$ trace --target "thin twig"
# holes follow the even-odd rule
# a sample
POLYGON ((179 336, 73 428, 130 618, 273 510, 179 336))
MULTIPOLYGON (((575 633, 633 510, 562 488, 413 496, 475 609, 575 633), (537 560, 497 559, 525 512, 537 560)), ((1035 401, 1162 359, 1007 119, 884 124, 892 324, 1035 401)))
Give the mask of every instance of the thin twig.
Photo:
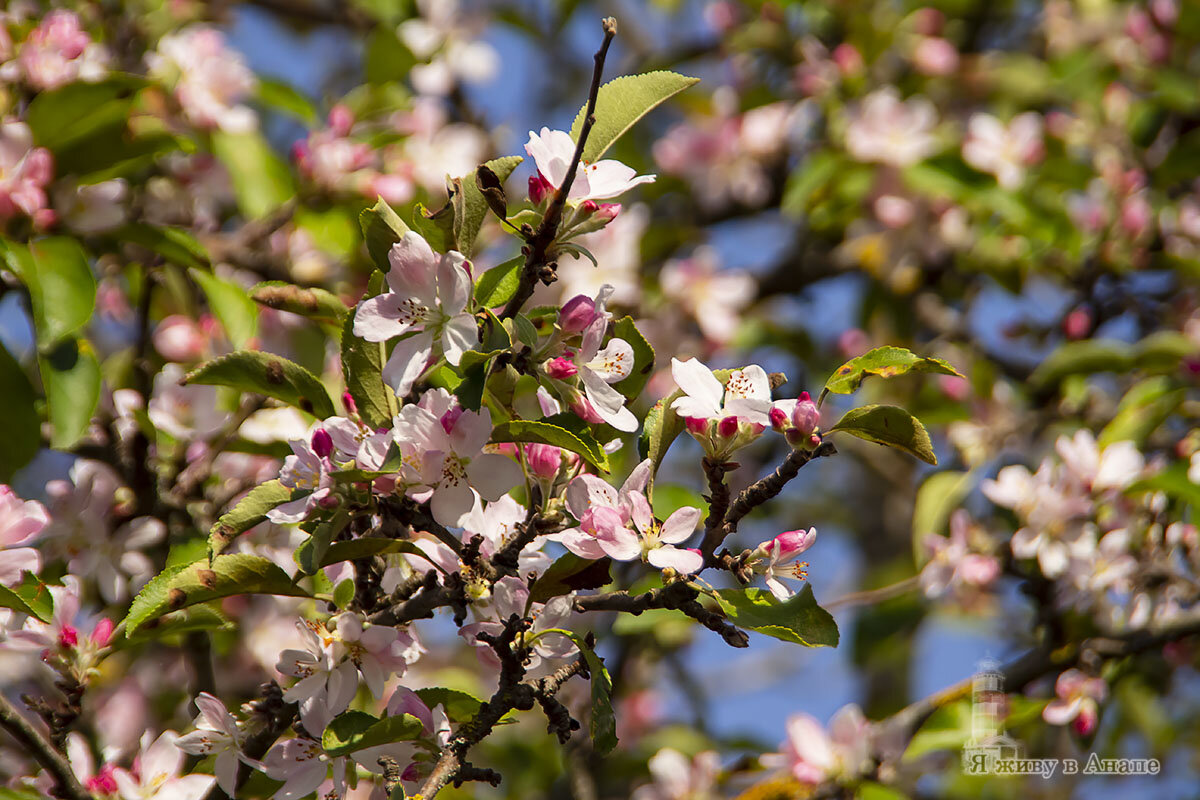
POLYGON ((52 746, 50 742, 24 717, 8 698, 0 693, 0 727, 4 728, 11 736, 24 746, 31 756, 55 778, 54 796, 68 800, 94 800, 79 782, 66 758, 52 746))
POLYGON ((849 593, 823 605, 826 610, 847 606, 871 605, 901 596, 911 591, 919 585, 919 575, 910 577, 895 583, 875 589, 849 593))
MULTIPOLYGON (((549 266, 548 251, 556 238, 559 223, 580 164, 589 134, 595 122, 595 111, 606 57, 611 43, 617 32, 616 19, 609 17, 602 21, 604 39, 600 48, 594 56, 594 69, 584 119, 570 166, 562 183, 555 192, 539 227, 528 240, 525 250, 525 260, 516 292, 503 309, 500 319, 510 318, 516 315, 532 295, 537 281, 543 277, 541 272, 549 266)), ((548 274, 546 282, 552 282, 553 276, 548 274)))

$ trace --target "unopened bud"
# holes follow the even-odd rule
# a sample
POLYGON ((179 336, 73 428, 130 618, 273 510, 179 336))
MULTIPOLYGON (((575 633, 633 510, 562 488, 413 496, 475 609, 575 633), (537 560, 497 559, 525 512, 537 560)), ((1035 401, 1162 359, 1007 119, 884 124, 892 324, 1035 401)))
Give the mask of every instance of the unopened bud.
POLYGON ((584 331, 596 318, 595 304, 593 299, 584 295, 577 295, 566 302, 559 311, 559 324, 562 330, 567 333, 576 333, 584 331))
POLYGON ((788 415, 781 408, 773 407, 769 410, 768 415, 772 428, 777 431, 783 431, 786 427, 788 419, 788 415))
POLYGON ((529 196, 530 201, 535 205, 541 204, 544 198, 551 192, 553 188, 549 182, 539 173, 531 175, 528 182, 529 196))
POLYGON ((527 445, 525 452, 529 468, 537 477, 548 480, 554 479, 558 474, 561 463, 561 449, 555 446, 537 443, 527 445))
POLYGON ((345 391, 342 396, 343 403, 348 413, 354 415, 358 414, 357 404, 352 395, 349 391, 345 391))
POLYGON ((590 424, 599 424, 604 422, 603 418, 599 415, 595 409, 584 395, 578 395, 569 405, 570 410, 586 422, 590 424))
POLYGON ((112 638, 115 627, 113 621, 109 618, 102 618, 96 625, 90 637, 95 645, 102 647, 107 646, 112 638))
POLYGON ((571 377, 577 374, 577 367, 573 362, 564 357, 560 356, 548 361, 545 366, 546 373, 551 378, 559 380, 563 380, 571 377))
POLYGON ((808 392, 802 392, 792 413, 792 422, 795 428, 805 435, 813 433, 818 425, 820 418, 820 413, 816 405, 812 400, 808 392))
POLYGON ((329 494, 319 500, 318 504, 321 508, 328 509, 336 508, 340 504, 340 500, 338 496, 333 494, 329 494))
POLYGON ((333 444, 331 436, 325 429, 321 428, 314 431, 311 441, 311 445, 314 452, 321 458, 328 458, 331 454, 333 450, 333 444))
POLYGON ((685 425, 687 430, 694 435, 701 436, 707 435, 709 431, 709 422, 706 418, 688 417, 685 420, 685 425))
POLYGON ((731 438, 737 434, 739 426, 738 418, 735 416, 726 416, 720 420, 717 427, 719 435, 725 438, 731 438))

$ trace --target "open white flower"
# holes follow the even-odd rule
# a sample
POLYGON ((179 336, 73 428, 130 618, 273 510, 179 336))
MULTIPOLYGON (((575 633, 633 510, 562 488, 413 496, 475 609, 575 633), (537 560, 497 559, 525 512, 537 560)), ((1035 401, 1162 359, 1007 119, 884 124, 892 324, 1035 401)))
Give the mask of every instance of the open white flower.
POLYGON ((406 395, 426 367, 437 341, 449 364, 458 365, 464 353, 479 344, 478 329, 473 316, 465 311, 471 296, 471 279, 465 267, 469 262, 457 250, 438 256, 420 234, 409 231, 389 252, 390 269, 387 276, 390 291, 363 301, 356 311, 353 330, 356 335, 372 342, 382 342, 407 333, 396 345, 383 370, 383 379, 400 396, 406 395))
MULTIPOLYGON (((635 170, 616 160, 604 159, 590 164, 582 161, 579 165, 568 198, 575 201, 613 199, 639 184, 655 182, 655 175, 637 176, 635 170)), ((534 159, 539 173, 556 189, 561 187, 567 175, 574 156, 575 143, 568 132, 553 130, 543 127, 539 135, 531 131, 529 140, 525 147, 526 152, 534 159)))
POLYGON ((215 756, 213 768, 218 785, 231 797, 236 797, 238 764, 241 759, 240 747, 243 735, 235 719, 222 702, 209 693, 201 692, 194 702, 201 713, 195 721, 196 730, 176 739, 176 746, 183 752, 195 755, 215 756))
POLYGON ((123 769, 115 770, 114 777, 122 800, 200 800, 208 794, 216 780, 213 776, 197 774, 179 777, 184 765, 184 752, 177 747, 178 733, 169 730, 164 732, 150 744, 148 731, 143 737, 141 751, 135 761, 137 774, 123 769))
POLYGON ((1006 125, 994 116, 984 113, 975 113, 969 118, 967 134, 962 146, 963 160, 978 170, 994 175, 1001 187, 1011 190, 1019 188, 1024 178, 1026 167, 1040 158, 1043 152, 1043 124, 1041 115, 1035 112, 1027 112, 1016 116, 1006 125))
POLYGON ((621 431, 632 432, 638 429, 638 420, 625 406, 625 397, 610 385, 618 382, 629 376, 633 368, 634 358, 632 346, 623 339, 614 337, 601 349, 600 344, 607 330, 610 315, 603 311, 603 302, 612 292, 612 287, 605 285, 596 299, 597 316, 584 332, 580 349, 573 359, 588 402, 601 419, 621 431))
POLYGON ((769 379, 764 369, 757 365, 751 365, 739 370, 734 370, 724 386, 706 365, 694 358, 682 362, 672 358, 672 377, 685 394, 672 402, 672 408, 682 417, 709 420, 718 420, 733 416, 744 422, 768 426, 771 403, 769 379))

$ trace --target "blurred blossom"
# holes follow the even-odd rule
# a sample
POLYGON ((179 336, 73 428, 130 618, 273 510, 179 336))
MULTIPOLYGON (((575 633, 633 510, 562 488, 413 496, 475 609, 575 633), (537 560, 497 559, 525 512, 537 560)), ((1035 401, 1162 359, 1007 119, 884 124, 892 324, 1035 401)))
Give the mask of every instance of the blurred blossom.
POLYGON ((594 266, 588 261, 580 259, 569 269, 561 269, 551 291, 558 290, 560 299, 580 295, 595 296, 603 285, 613 286, 611 302, 616 305, 636 305, 642 297, 640 274, 641 260, 641 239, 649 223, 650 211, 645 204, 637 204, 624 210, 615 219, 600 230, 580 236, 574 241, 594 254, 598 264, 594 266))
POLYGON ((1056 698, 1043 709, 1043 717, 1045 721, 1055 725, 1070 725, 1080 736, 1087 736, 1094 732, 1098 723, 1099 705, 1107 696, 1107 684, 1100 678, 1089 677, 1078 669, 1071 668, 1061 673, 1057 679, 1055 688, 1056 698))
POLYGON ((0 121, 0 224, 19 212, 32 217, 46 207, 47 199, 45 189, 52 177, 53 161, 50 151, 33 145, 33 135, 28 125, 20 121, 8 119, 0 121))
POLYGON ((232 184, 225 166, 210 154, 202 153, 191 155, 171 153, 161 161, 167 175, 151 177, 146 183, 147 198, 144 213, 148 222, 161 225, 182 225, 192 227, 200 231, 213 231, 219 226, 223 211, 231 207, 234 201, 232 184))
POLYGON ((717 344, 727 344, 737 332, 741 313, 753 300, 757 291, 757 285, 753 277, 745 271, 721 268, 718 252, 708 245, 696 249, 688 258, 671 260, 663 267, 660 278, 663 293, 669 300, 679 304, 696 322, 706 337, 717 344))
POLYGON ((830 721, 828 731, 814 717, 803 713, 794 715, 787 720, 787 738, 778 754, 761 758, 766 766, 786 769, 799 782, 812 785, 831 779, 853 779, 863 774, 867 768, 870 751, 870 726, 857 705, 851 704, 838 711, 830 721))
POLYGON ((417 0, 416 4, 419 14, 401 23, 398 29, 400 39, 419 61, 426 62, 413 67, 410 76, 414 87, 421 93, 433 95, 449 95, 459 82, 472 83, 487 83, 499 72, 499 56, 489 44, 475 38, 477 31, 471 19, 462 13, 457 0, 417 0))
POLYGON ((87 31, 83 29, 78 16, 69 10, 56 9, 47 14, 19 46, 17 58, 0 68, 0 80, 15 81, 22 77, 35 89, 52 90, 78 80, 96 83, 106 77, 111 56, 103 45, 93 42, 87 31))
POLYGON ((185 753, 177 747, 178 733, 168 730, 154 740, 149 730, 143 735, 141 749, 136 759, 136 769, 132 771, 118 767, 114 775, 122 800, 202 800, 214 785, 215 779, 212 775, 194 774, 183 776, 185 753))
POLYGON ((993 175, 1003 188, 1011 190, 1018 188, 1024 179, 1025 167, 1041 159, 1044 152, 1043 141, 1043 125, 1041 116, 1033 111, 1015 116, 1007 126, 995 117, 985 113, 974 113, 969 120, 967 135, 962 148, 964 160, 973 167, 993 175))
POLYGON ((37 574, 41 567, 41 556, 35 548, 24 546, 32 543, 48 524, 49 520, 45 507, 35 500, 21 500, 8 485, 0 485, 0 564, 0 585, 13 586, 20 583, 24 570, 37 574))
POLYGON ((1001 569, 999 560, 992 555, 972 552, 969 537, 971 521, 965 509, 957 509, 951 516, 949 537, 933 534, 926 535, 923 541, 930 557, 920 574, 921 587, 927 597, 937 598, 951 591, 965 591, 985 589, 1000 576, 1001 569))
POLYGON ((937 120, 936 109, 926 98, 918 96, 903 101, 894 87, 889 86, 872 92, 853 108, 845 134, 846 148, 853 157, 861 161, 882 163, 897 167, 905 167, 923 160, 935 152, 937 144, 933 136, 933 128, 937 120))
POLYGON ((190 318, 183 315, 170 315, 162 320, 155 328, 152 339, 155 350, 166 360, 183 363, 194 363, 203 358, 208 351, 208 339, 200 327, 190 318))
POLYGON ((216 387, 202 384, 179 385, 186 372, 179 364, 169 363, 155 376, 153 391, 147 407, 148 416, 154 425, 178 440, 190 440, 194 438, 206 438, 218 431, 229 415, 218 408, 216 387))
POLYGON ((918 71, 925 75, 932 76, 943 76, 952 74, 958 69, 959 61, 959 54, 954 45, 944 38, 933 36, 928 36, 920 38, 914 50, 912 57, 914 65, 918 71))
POLYGON ((650 758, 648 765, 653 783, 635 789, 630 800, 716 800, 721 796, 716 785, 720 767, 719 754, 714 751, 704 751, 691 758, 672 748, 663 748, 650 758))
POLYGON ((77 186, 70 184, 61 184, 54 189, 54 205, 59 221, 77 233, 88 235, 110 231, 123 225, 128 217, 129 186, 124 179, 118 178, 94 184, 77 186))
POLYGON ((257 118, 253 110, 241 102, 253 94, 257 87, 257 79, 240 54, 228 47, 221 32, 214 28, 198 25, 161 37, 156 51, 146 55, 150 73, 174 86, 175 95, 188 119, 201 128, 217 128, 229 133, 244 133, 257 128, 257 118))

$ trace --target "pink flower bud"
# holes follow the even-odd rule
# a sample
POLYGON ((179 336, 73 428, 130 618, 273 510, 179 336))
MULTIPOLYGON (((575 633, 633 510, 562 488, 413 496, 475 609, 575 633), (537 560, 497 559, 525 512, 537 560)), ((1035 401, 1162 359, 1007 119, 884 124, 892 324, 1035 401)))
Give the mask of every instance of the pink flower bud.
POLYGON ((194 362, 203 357, 207 347, 207 337, 193 321, 183 315, 171 315, 162 320, 155 329, 152 339, 155 348, 162 357, 170 361, 185 363, 194 362))
POLYGON ((340 500, 338 496, 333 494, 328 494, 318 501, 319 506, 324 509, 331 509, 335 508, 340 504, 340 500))
POLYGON ((346 391, 342 396, 343 404, 348 413, 352 415, 357 415, 358 413, 356 402, 350 392, 346 391))
POLYGON ((525 452, 528 465, 530 469, 537 477, 548 480, 554 479, 558 474, 561 463, 561 449, 557 447, 538 443, 527 445, 525 452))
POLYGON ((528 182, 529 196, 530 201, 535 205, 540 205, 545 197, 555 188, 539 173, 531 175, 528 182))
POLYGON ((1098 711, 1094 704, 1084 702, 1081 706, 1077 715, 1071 724, 1073 730, 1079 735, 1085 737, 1090 735, 1095 730, 1098 725, 1098 711))
POLYGON ((78 632, 72 625, 63 625, 59 633, 58 642, 59 646, 64 649, 74 648, 78 643, 78 632))
POLYGON ((1066 337, 1071 340, 1079 340, 1087 337, 1091 330, 1092 324, 1092 316, 1087 308, 1081 307, 1072 310, 1063 320, 1063 330, 1066 337))
POLYGON ((418 763, 414 761, 405 768, 401 775, 401 780, 408 782, 414 782, 420 778, 420 771, 418 763))
POLYGON ((604 422, 603 418, 597 413, 595 409, 585 396, 579 394, 569 405, 570 410, 586 422, 590 424, 599 424, 604 422))
POLYGON ((337 104, 330 110, 329 117, 329 124, 332 131, 337 137, 344 137, 349 133, 354 123, 354 116, 348 107, 342 104, 337 104))
POLYGON ((692 417, 686 417, 685 424, 687 430, 694 435, 701 436, 707 435, 709 431, 709 420, 704 418, 692 417))
POLYGON ((947 398, 956 402, 962 402, 969 396, 970 388, 969 382, 963 378, 957 376, 945 375, 939 376, 938 385, 941 391, 947 398))
POLYGON ((584 295, 577 295, 566 302, 559 311, 559 325, 565 333, 576 333, 584 331, 596 318, 595 304, 593 299, 584 295))
POLYGON ((795 428, 805 435, 813 434, 820 420, 820 413, 816 405, 807 391, 802 392, 792 413, 792 422, 795 428))
POLYGON ((594 214, 599 209, 599 205, 593 200, 588 199, 581 204, 580 209, 587 214, 594 214))
POLYGON ((781 408, 773 407, 769 410, 768 415, 772 428, 777 431, 784 431, 788 420, 788 415, 781 408))
POLYGON ((514 458, 515 459, 518 453, 517 444, 505 442, 493 445, 496 453, 514 458))
POLYGON ((321 458, 328 458, 331 454, 333 450, 333 442, 330 434, 325 429, 321 428, 314 431, 311 440, 311 445, 314 452, 321 458))
POLYGON ((789 561, 797 557, 811 547, 817 538, 817 532, 814 527, 807 530, 795 530, 781 533, 768 542, 759 546, 779 561, 789 561))
POLYGON ((621 204, 617 203, 603 203, 598 205, 598 209, 593 218, 606 223, 610 222, 618 216, 622 208, 621 204))
POLYGON ((103 795, 117 794, 119 790, 118 784, 115 779, 115 766, 111 764, 104 764, 97 773, 85 781, 85 788, 90 792, 103 795))
POLYGON ((111 640, 115 626, 112 620, 108 618, 102 618, 96 625, 91 634, 90 637, 94 644, 101 647, 107 646, 111 640))
POLYGON ((576 365, 565 357, 560 356, 548 361, 546 364, 545 369, 548 376, 557 380, 563 380, 571 377, 577 374, 577 369, 576 365))
POLYGON ((914 12, 912 18, 916 32, 926 36, 935 36, 941 32, 944 22, 944 15, 937 8, 925 7, 914 12))
POLYGON ((737 434, 739 426, 738 420, 736 416, 726 416, 719 421, 718 426, 718 434, 722 437, 727 438, 731 438, 737 434))
POLYGON ((448 434, 452 433, 457 422, 465 411, 459 406, 455 406, 443 414, 440 421, 444 431, 448 434))

